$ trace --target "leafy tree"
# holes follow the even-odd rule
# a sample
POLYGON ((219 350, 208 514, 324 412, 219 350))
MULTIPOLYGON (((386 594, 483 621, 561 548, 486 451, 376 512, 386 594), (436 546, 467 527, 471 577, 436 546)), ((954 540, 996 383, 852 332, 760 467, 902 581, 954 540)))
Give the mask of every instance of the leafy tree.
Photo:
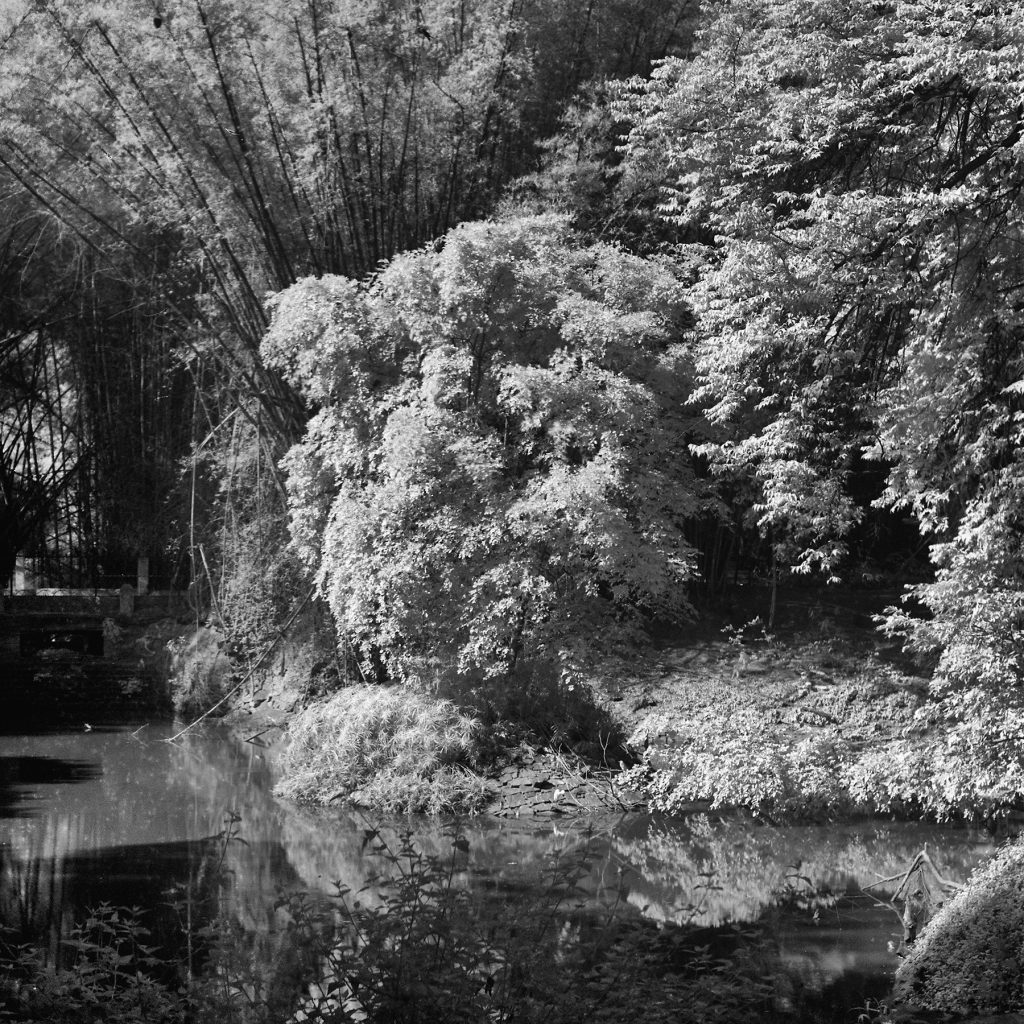
POLYGON ((251 396, 261 396, 267 425, 287 438, 300 420, 293 398, 259 363, 257 350, 266 322, 261 300, 266 290, 280 290, 306 274, 340 273, 359 279, 395 253, 421 244, 467 216, 486 214, 506 178, 529 168, 534 136, 551 130, 562 104, 589 74, 622 64, 619 29, 630 23, 634 47, 624 66, 630 70, 671 43, 688 4, 646 8, 644 4, 588 0, 568 5, 537 0, 432 0, 383 5, 374 0, 303 4, 283 14, 276 3, 196 0, 151 5, 119 0, 84 7, 68 0, 29 5, 7 35, 0 98, 8 115, 0 135, 0 165, 23 191, 90 249, 112 249, 137 263, 136 288, 159 293, 166 307, 200 330, 182 341, 205 356, 216 358, 251 396), (177 248, 176 259, 165 259, 167 240, 177 248))
MULTIPOLYGON (((25 309, 46 307, 54 289, 60 294, 61 330, 80 373, 102 490, 116 497, 95 514, 126 547, 150 548, 176 529, 165 503, 179 460, 215 432, 203 455, 230 451, 237 413, 264 451, 249 462, 275 474, 277 458, 300 435, 306 413, 296 395, 258 356, 267 322, 263 297, 311 273, 364 277, 397 252, 423 244, 466 217, 488 214, 506 179, 533 167, 536 139, 552 131, 564 103, 589 76, 641 70, 650 57, 672 47, 691 0, 664 5, 641 0, 347 0, 293 4, 223 0, 108 0, 84 6, 76 0, 15 1, 0 14, 0 175, 0 221, 44 225, 45 259, 27 250, 25 309)), ((208 552, 217 551, 222 522, 241 511, 218 509, 213 500, 211 521, 198 524, 208 552)), ((261 500, 258 514, 274 518, 273 506, 261 500)), ((227 501, 230 485, 210 484, 227 501)))
POLYGON ((719 435, 701 449, 716 473, 755 488, 748 513, 771 538, 780 563, 835 572, 842 562, 842 536, 867 510, 855 504, 847 481, 862 456, 879 461, 889 475, 875 505, 911 513, 931 540, 936 579, 914 589, 931 618, 894 614, 889 625, 938 658, 937 685, 957 691, 947 709, 956 727, 946 751, 988 776, 1008 743, 1024 736, 1015 697, 1021 676, 1022 540, 1020 509, 1024 283, 1022 272, 1022 94, 1020 70, 1024 17, 1016 6, 955 0, 879 4, 852 0, 764 3, 711 3, 698 57, 664 62, 648 82, 636 82, 629 103, 628 175, 662 188, 664 216, 684 228, 697 226, 714 236, 698 253, 705 265, 692 295, 699 322, 696 347, 697 395, 719 435))
POLYGON ((695 487, 685 454, 687 353, 677 336, 687 314, 679 283, 667 262, 645 261, 607 245, 582 246, 559 217, 543 216, 464 224, 435 245, 396 258, 367 285, 332 277, 302 281, 276 297, 262 355, 319 410, 286 461, 294 542, 331 606, 343 642, 357 651, 364 665, 402 676, 426 671, 431 659, 455 663, 461 672, 501 675, 525 661, 553 661, 569 672, 629 637, 652 616, 672 621, 686 615, 685 584, 694 571, 681 528, 695 506, 695 487))

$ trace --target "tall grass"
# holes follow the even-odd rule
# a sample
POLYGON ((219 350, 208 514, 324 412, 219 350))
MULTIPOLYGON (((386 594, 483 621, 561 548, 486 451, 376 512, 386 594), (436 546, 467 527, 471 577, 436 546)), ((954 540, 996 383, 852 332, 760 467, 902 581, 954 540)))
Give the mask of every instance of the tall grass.
POLYGON ((387 813, 418 811, 430 813, 477 810, 487 797, 485 782, 472 770, 477 763, 481 730, 479 721, 460 712, 454 704, 404 688, 363 685, 345 688, 298 713, 290 722, 290 744, 282 756, 282 778, 275 790, 276 794, 303 802, 324 804, 343 799, 387 813))

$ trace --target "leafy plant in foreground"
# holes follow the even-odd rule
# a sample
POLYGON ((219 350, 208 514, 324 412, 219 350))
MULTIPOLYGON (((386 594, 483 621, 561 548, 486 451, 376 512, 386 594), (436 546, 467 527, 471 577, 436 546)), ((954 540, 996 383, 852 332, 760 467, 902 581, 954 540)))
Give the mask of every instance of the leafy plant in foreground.
POLYGON ((186 1005, 180 995, 152 977, 153 970, 167 965, 155 947, 148 944, 149 931, 141 922, 141 909, 102 904, 82 923, 74 927, 64 944, 70 955, 68 964, 51 964, 44 949, 28 945, 12 947, 0 940, 0 976, 4 1000, 0 1019, 47 1024, 90 1024, 97 1019, 152 1024, 176 1024, 187 1020, 186 1005))

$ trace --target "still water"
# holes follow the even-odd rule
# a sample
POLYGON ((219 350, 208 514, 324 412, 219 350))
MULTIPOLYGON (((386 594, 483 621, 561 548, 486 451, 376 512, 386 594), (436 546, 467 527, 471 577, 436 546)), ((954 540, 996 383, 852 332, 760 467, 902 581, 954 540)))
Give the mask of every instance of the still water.
MULTIPOLYGON (((385 837, 401 827, 341 809, 313 810, 281 802, 272 797, 273 759, 260 741, 246 742, 215 725, 168 744, 171 726, 148 725, 135 733, 128 729, 0 737, 0 921, 37 941, 54 941, 99 902, 150 908, 166 905, 175 887, 187 887, 212 849, 223 848, 229 881, 229 913, 245 929, 264 934, 275 929, 275 897, 282 888, 328 893, 337 883, 359 891, 382 864, 365 842, 366 828, 382 825, 385 837), (229 819, 235 840, 217 845, 229 819)), ((595 897, 619 889, 633 914, 655 923, 691 924, 712 930, 731 924, 748 924, 770 937, 782 963, 816 988, 842 987, 846 1001, 882 991, 896 966, 901 927, 895 910, 862 894, 862 886, 902 873, 925 845, 943 876, 962 881, 996 846, 984 832, 878 820, 844 825, 767 827, 734 817, 699 816, 678 823, 634 815, 588 821, 471 821, 461 826, 470 848, 457 865, 461 883, 512 900, 539 879, 554 853, 588 846, 594 856, 582 888, 595 897)), ((452 856, 452 837, 438 822, 415 820, 416 842, 425 853, 452 856)))

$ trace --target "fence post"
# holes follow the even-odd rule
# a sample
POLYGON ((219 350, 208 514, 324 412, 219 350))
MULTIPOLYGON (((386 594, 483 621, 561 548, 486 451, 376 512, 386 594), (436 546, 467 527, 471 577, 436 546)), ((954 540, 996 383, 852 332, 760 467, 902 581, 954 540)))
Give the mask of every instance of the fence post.
POLYGON ((28 557, 19 553, 16 557, 13 590, 15 594, 29 594, 35 592, 35 580, 34 573, 30 567, 28 557))

